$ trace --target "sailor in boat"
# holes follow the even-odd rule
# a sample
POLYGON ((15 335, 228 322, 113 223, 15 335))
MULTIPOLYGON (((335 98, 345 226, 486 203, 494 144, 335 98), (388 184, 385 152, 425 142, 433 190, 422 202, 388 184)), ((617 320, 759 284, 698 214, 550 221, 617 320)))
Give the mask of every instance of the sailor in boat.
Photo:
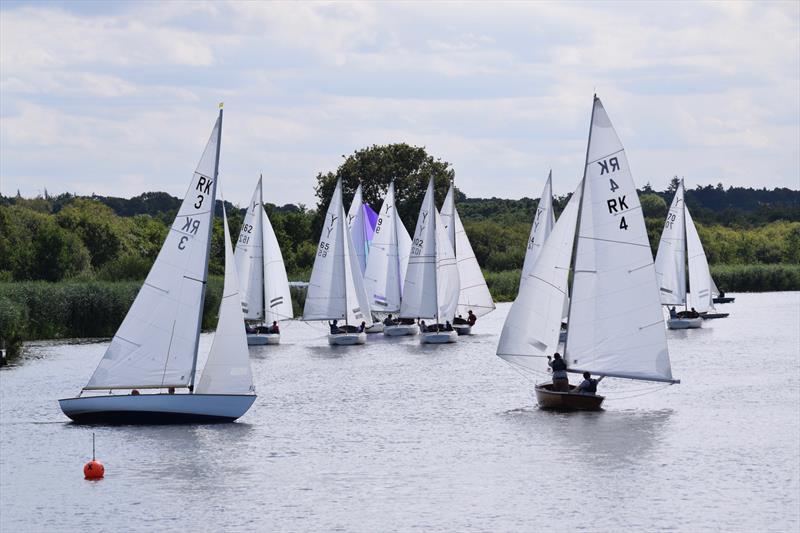
POLYGON ((596 395, 597 391, 597 387, 599 383, 603 378, 603 375, 597 379, 592 379, 590 372, 583 372, 584 381, 578 385, 578 392, 585 394, 589 394, 596 395))
POLYGON ((358 329, 358 331, 359 333, 364 332, 366 328, 366 322, 364 321, 363 320, 358 329))
POLYGON ((477 316, 474 314, 472 310, 468 311, 467 323, 470 327, 474 326, 477 320, 477 316))
POLYGON ((671 319, 675 319, 679 317, 678 316, 675 306, 672 306, 669 310, 670 317, 671 319))
POLYGON ((273 334, 279 334, 280 332, 279 325, 278 327, 277 321, 273 321, 272 325, 268 328, 268 333, 273 334))
POLYGON ((342 331, 338 326, 338 320, 334 319, 330 324, 329 322, 330 328, 330 334, 333 334, 332 335, 341 333, 342 331))
POLYGON ((395 324, 395 322, 392 317, 394 316, 391 314, 390 314, 384 319, 383 324, 386 326, 391 326, 395 324))
POLYGON ((568 392, 570 389, 567 372, 567 364, 559 353, 555 353, 553 357, 547 356, 548 360, 548 366, 550 366, 553 372, 552 380, 553 382, 552 391, 568 392))
POLYGON ((423 320, 419 322, 420 331, 423 333, 427 332, 428 330, 428 329, 424 320, 423 320))
POLYGON ((683 311, 679 312, 676 316, 679 318, 699 318, 700 316, 699 312, 693 307, 688 311, 683 311))
POLYGON ((448 321, 446 321, 445 326, 445 331, 453 331, 453 329, 452 324, 448 321))

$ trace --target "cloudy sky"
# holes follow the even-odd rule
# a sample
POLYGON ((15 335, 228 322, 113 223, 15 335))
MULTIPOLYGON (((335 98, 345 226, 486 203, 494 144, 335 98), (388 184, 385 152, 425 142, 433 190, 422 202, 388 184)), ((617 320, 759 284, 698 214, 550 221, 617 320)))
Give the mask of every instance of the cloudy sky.
POLYGON ((461 2, 302 3, 254 2, 3 2, 0 8, 0 193, 70 192, 130 197, 152 189, 182 196, 215 119, 218 101, 225 101, 225 121, 220 169, 226 199, 246 204, 259 173, 266 177, 265 199, 275 203, 312 203, 315 174, 336 169, 343 156, 368 145, 401 142, 424 146, 431 154, 454 165, 458 185, 469 197, 538 197, 549 167, 553 169, 555 193, 571 192, 582 171, 592 94, 596 89, 625 144, 637 183, 663 188, 674 174, 685 176, 688 185, 713 184, 800 188, 800 2, 637 3, 461 2))

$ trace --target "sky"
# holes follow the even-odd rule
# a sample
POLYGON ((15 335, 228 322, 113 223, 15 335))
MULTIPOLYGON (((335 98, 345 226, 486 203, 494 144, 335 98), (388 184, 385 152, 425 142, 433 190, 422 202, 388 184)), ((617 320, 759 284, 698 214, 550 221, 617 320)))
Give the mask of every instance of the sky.
POLYGON ((407 142, 453 165, 458 186, 468 197, 538 197, 551 168, 556 195, 571 192, 582 175, 593 92, 601 98, 625 146, 636 183, 663 190, 674 175, 684 176, 687 184, 800 188, 800 2, 450 2, 20 2, 5 0, 0 5, 0 194, 32 196, 44 191, 129 197, 157 189, 182 197, 216 118, 218 102, 226 102, 219 178, 226 200, 247 204, 259 174, 264 174, 266 202, 315 204, 314 181, 319 172, 335 171, 344 156, 369 145, 407 142))

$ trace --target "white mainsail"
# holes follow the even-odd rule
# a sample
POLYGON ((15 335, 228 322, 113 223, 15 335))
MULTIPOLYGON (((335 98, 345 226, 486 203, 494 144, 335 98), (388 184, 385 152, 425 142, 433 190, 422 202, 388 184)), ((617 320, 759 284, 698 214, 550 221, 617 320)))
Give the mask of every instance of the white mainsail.
POLYGON ((698 233, 688 209, 685 208, 687 250, 692 305, 696 311, 701 313, 715 310, 713 303, 713 284, 707 259, 698 233))
POLYGON ((395 313, 400 310, 402 292, 411 246, 411 239, 396 210, 394 183, 391 182, 379 214, 365 272, 364 282, 373 312, 395 313))
POLYGON ((262 180, 260 177, 247 209, 237 241, 235 252, 235 259, 241 290, 242 308, 245 320, 264 320, 264 274, 263 270, 264 252, 262 228, 263 229, 262 180))
POLYGON ((211 228, 216 197, 217 174, 222 124, 222 109, 189 186, 188 190, 162 247, 143 285, 85 389, 185 387, 193 384, 207 275, 211 228))
POLYGON ((529 278, 532 271, 543 246, 550 234, 555 224, 555 219, 553 207, 552 188, 552 171, 550 171, 539 201, 532 225, 522 268, 520 284, 524 283, 529 278))
POLYGON ((539 358, 552 354, 557 351, 564 302, 568 293, 568 280, 582 186, 581 182, 546 241, 539 246, 539 255, 525 279, 521 280, 519 293, 506 318, 497 348, 497 355, 507 361, 528 369, 541 372, 546 368, 539 358))
POLYGON ((342 201, 341 180, 338 180, 325 219, 309 284, 304 310, 303 320, 343 320, 356 325, 370 316, 370 307, 350 235, 346 227, 342 201))
POLYGON ((287 320, 294 318, 291 296, 288 279, 282 254, 275 232, 267 215, 264 210, 262 218, 263 256, 264 290, 263 298, 265 303, 264 316, 264 321, 269 324, 275 321, 287 320))
POLYGON ((368 242, 366 228, 367 221, 363 205, 362 186, 360 182, 357 188, 347 216, 347 225, 358 262, 360 271, 363 276, 367 262, 367 254, 368 242))
POLYGON ((418 217, 403 288, 400 317, 407 318, 437 319, 441 322, 452 319, 458 302, 458 270, 450 242, 440 216, 435 206, 434 183, 431 177, 418 217))
POLYGON ((447 237, 456 254, 460 288, 456 313, 465 316, 470 309, 479 317, 487 314, 495 309, 495 305, 460 218, 455 206, 454 185, 451 185, 441 209, 441 218, 445 228, 447 237))
POLYGON ((655 268, 659 287, 661 303, 665 305, 680 305, 686 303, 686 228, 684 190, 683 181, 681 181, 676 191, 666 218, 655 260, 655 268))
POLYGON ((635 186, 624 149, 599 98, 595 97, 588 146, 576 248, 568 333, 565 352, 570 370, 625 378, 673 382, 657 281, 645 224, 635 186))
POLYGON ((253 382, 241 305, 240 288, 225 209, 223 204, 223 220, 225 243, 225 270, 222 299, 220 305, 217 327, 209 354, 201 377, 195 391, 199 394, 251 394, 255 392, 253 382))

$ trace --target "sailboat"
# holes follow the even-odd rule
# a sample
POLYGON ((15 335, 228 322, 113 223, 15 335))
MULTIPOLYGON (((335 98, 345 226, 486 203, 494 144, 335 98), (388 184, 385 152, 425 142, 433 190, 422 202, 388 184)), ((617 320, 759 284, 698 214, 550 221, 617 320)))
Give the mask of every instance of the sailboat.
POLYGON ((676 191, 665 221, 656 257, 655 265, 659 287, 661 303, 668 306, 685 305, 685 310, 667 319, 668 329, 692 329, 702 327, 702 313, 714 312, 711 275, 700 239, 685 202, 684 185, 681 179, 676 191), (687 292, 687 264, 693 311, 688 311, 689 303, 689 296, 687 292))
POLYGON ((225 243, 225 278, 216 333, 199 383, 195 388, 195 379, 202 312, 207 279, 211 234, 216 196, 222 126, 222 108, 170 231, 143 285, 90 380, 77 397, 58 400, 66 416, 79 423, 169 423, 234 421, 245 413, 256 399, 253 385, 244 327, 239 286, 227 222, 223 212, 225 243), (156 392, 147 395, 143 390, 156 392))
MULTIPOLYGON (((374 233, 377 215, 368 204, 363 202, 362 184, 359 183, 347 214, 347 224, 362 276, 365 274, 368 259, 374 233)), ((371 317, 365 330, 366 333, 381 333, 383 329, 383 323, 371 317)))
POLYGON ((279 321, 293 319, 292 303, 288 280, 282 255, 276 235, 263 206, 262 191, 262 178, 260 177, 248 207, 236 245, 235 256, 237 270, 241 285, 242 305, 245 320, 262 324, 247 332, 248 345, 280 344, 279 328, 275 327, 279 321))
MULTIPOLYGON (((544 359, 556 351, 564 299, 570 293, 569 324, 564 353, 569 372, 646 381, 678 383, 672 375, 654 267, 643 216, 624 149, 599 98, 595 95, 583 179, 544 244, 530 274, 526 278, 504 324, 496 355, 524 370, 541 373, 546 370, 544 359), (568 287, 570 266, 574 273, 568 287)), ((535 388, 538 404, 544 409, 589 410, 600 409, 604 396, 581 393, 573 386, 564 391, 553 390, 553 383, 539 383, 535 388)))
POLYGON ((714 304, 732 303, 735 301, 735 297, 726 296, 725 293, 718 288, 712 276, 711 282, 712 300, 714 304))
POLYGON ((450 243, 456 254, 460 288, 455 320, 453 326, 459 335, 467 335, 471 333, 471 326, 463 317, 473 312, 476 317, 484 316, 495 309, 495 305, 456 208, 454 186, 452 182, 447 194, 440 213, 450 243))
POLYGON ((328 336, 328 342, 332 345, 344 345, 365 344, 367 335, 360 326, 364 322, 371 319, 370 307, 354 246, 347 228, 342 199, 342 182, 338 179, 325 219, 308 287, 303 316, 303 320, 316 320, 335 321, 328 336), (345 324, 337 324, 342 319, 345 324))
POLYGON ((446 328, 447 322, 452 325, 459 299, 459 272, 455 255, 440 214, 435 205, 433 177, 431 178, 419 212, 403 287, 400 314, 401 320, 419 318, 425 320, 435 320, 434 324, 422 327, 421 342, 436 344, 456 342, 457 334, 453 328, 446 328))
MULTIPOLYGON (((364 281, 373 313, 383 315, 396 314, 400 312, 403 287, 411 249, 411 239, 396 209, 394 181, 389 186, 378 217, 367 263, 364 281)), ((398 320, 389 325, 383 325, 383 335, 390 336, 417 335, 419 328, 412 318, 403 322, 398 320)))

